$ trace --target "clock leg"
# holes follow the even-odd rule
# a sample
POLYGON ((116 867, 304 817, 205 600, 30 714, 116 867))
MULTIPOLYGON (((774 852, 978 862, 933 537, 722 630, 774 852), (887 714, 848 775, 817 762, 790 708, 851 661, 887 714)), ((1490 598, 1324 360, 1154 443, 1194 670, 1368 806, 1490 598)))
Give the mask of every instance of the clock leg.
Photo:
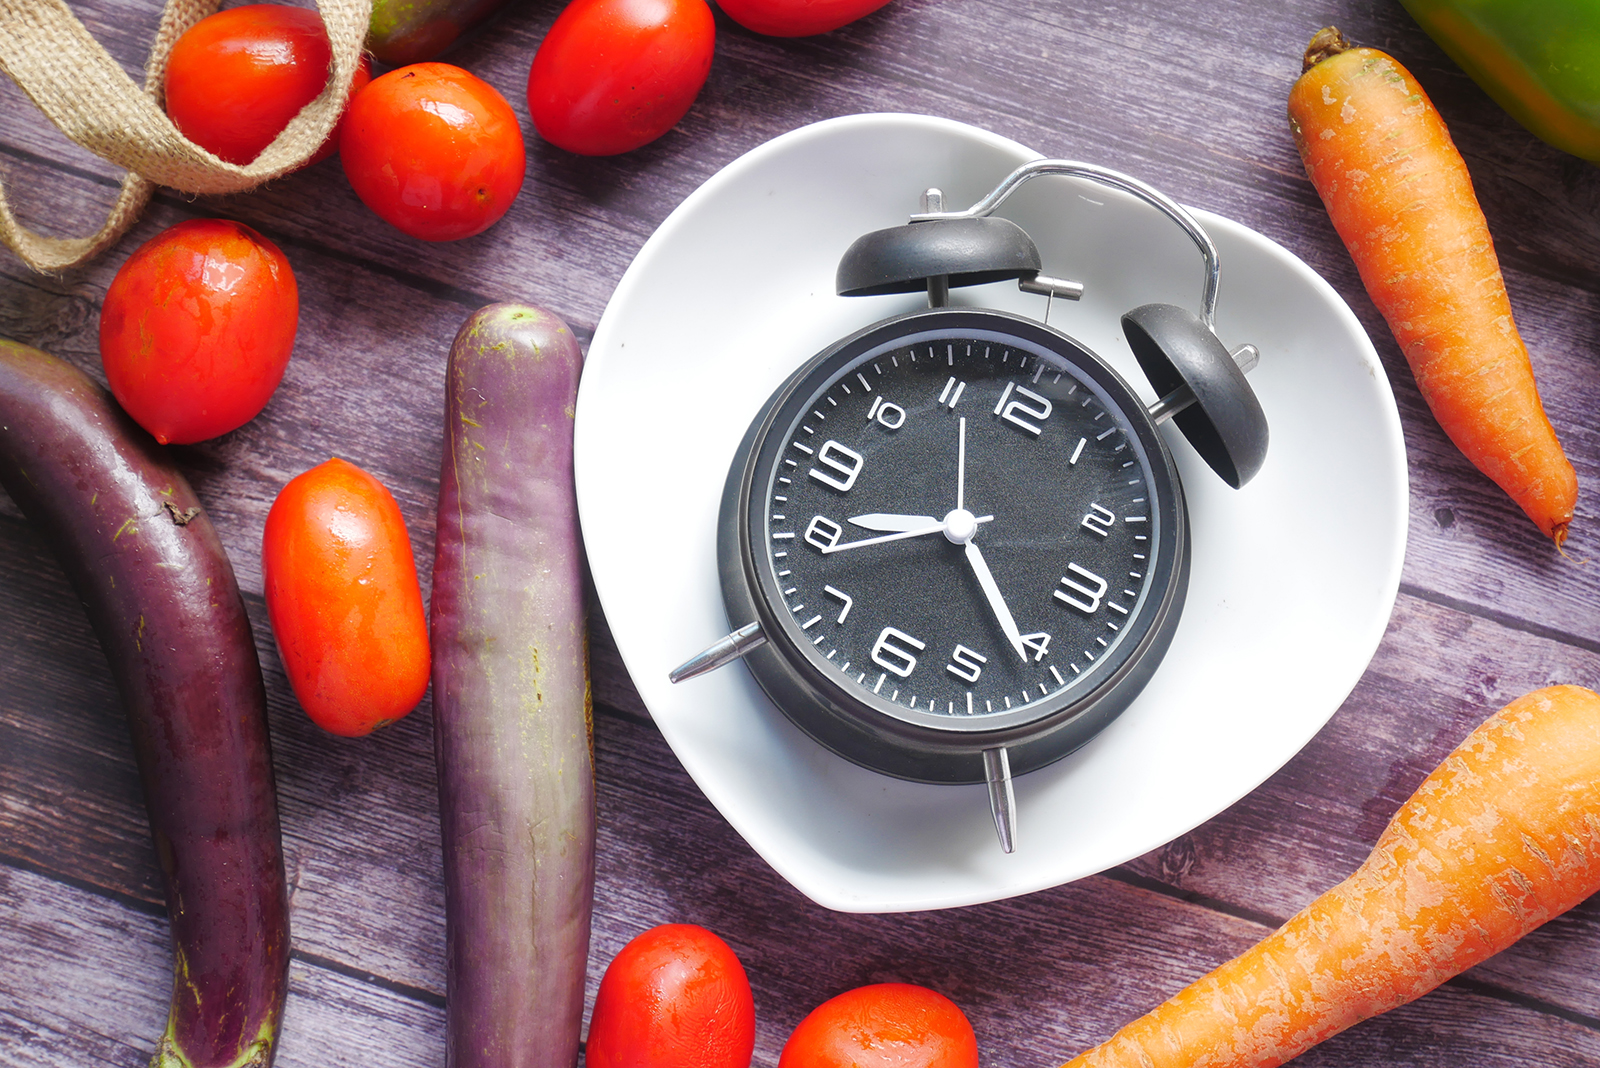
POLYGON ((983 750, 983 758, 990 802, 993 818, 1003 851, 1008 854, 1015 851, 1017 823, 1014 792, 1007 750, 1002 747, 983 750))
POLYGON ((765 644, 767 639, 758 621, 749 624, 720 639, 714 644, 671 671, 668 676, 671 682, 678 683, 716 669, 742 657, 747 653, 765 644))

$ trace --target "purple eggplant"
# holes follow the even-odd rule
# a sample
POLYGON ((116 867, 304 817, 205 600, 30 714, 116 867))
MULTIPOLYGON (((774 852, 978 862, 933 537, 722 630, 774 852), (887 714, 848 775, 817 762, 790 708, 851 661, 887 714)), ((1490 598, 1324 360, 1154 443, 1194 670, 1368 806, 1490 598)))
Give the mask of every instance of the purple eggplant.
POLYGON ((443 836, 447 943, 447 1065, 451 1068, 571 1068, 579 1050, 593 889, 595 811, 582 554, 573 481, 573 419, 582 355, 569 329, 555 314, 527 305, 497 304, 479 310, 462 326, 451 349, 447 373, 446 419, 432 592, 433 700, 443 836))
POLYGON ((50 541, 85 608, 110 664, 127 713, 166 896, 177 965, 168 1023, 152 1068, 266 1068, 275 1052, 286 992, 289 951, 286 884, 265 712, 264 686, 252 632, 229 560, 198 499, 163 449, 119 409, 105 391, 72 366, 27 346, 0 339, 0 483, 50 541))

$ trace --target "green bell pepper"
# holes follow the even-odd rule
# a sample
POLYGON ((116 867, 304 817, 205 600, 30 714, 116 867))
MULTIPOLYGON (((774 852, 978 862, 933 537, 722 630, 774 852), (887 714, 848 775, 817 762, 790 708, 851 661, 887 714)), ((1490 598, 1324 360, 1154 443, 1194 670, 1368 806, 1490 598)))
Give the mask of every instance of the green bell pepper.
POLYGON ((1440 46, 1489 95, 1532 133, 1554 146, 1591 161, 1600 162, 1600 3, 1595 0, 1401 0, 1402 5, 1440 46))

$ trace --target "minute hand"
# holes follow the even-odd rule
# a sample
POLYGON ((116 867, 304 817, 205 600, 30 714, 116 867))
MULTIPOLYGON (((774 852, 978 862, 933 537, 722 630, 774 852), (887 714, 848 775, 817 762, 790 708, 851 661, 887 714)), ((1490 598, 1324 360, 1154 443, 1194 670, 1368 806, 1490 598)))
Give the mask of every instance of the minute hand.
POLYGON ((1016 623, 981 552, 975 542, 968 540, 964 546, 966 558, 972 568, 991 609, 998 621, 1004 634, 1025 662, 1029 657, 1016 623))

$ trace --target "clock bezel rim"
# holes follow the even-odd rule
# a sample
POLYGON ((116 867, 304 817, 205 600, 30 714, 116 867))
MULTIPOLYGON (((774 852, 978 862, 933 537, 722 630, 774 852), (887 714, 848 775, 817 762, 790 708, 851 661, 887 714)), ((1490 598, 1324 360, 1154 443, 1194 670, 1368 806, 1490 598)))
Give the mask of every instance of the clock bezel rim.
POLYGON ((982 781, 981 751, 999 746, 1013 749, 1012 769, 1019 774, 1061 758, 1095 735, 1131 702, 1165 654, 1186 594, 1189 556, 1187 511, 1181 480, 1171 453, 1137 394, 1114 368, 1078 340, 1040 321, 997 309, 950 306, 920 309, 876 321, 824 348, 797 368, 771 396, 748 429, 730 467, 719 524, 719 561, 730 622, 756 617, 768 643, 745 657, 754 677, 785 715, 821 744, 853 762, 890 775, 922 781, 982 781), (971 718, 914 710, 880 700, 881 709, 809 657, 768 562, 757 554, 766 547, 766 507, 754 508, 757 473, 766 472, 765 487, 784 448, 780 425, 799 418, 815 394, 859 356, 886 341, 937 330, 948 333, 963 329, 997 331, 1026 338, 1068 360, 1116 403, 1144 453, 1152 479, 1152 501, 1159 531, 1154 572, 1129 620, 1139 624, 1117 643, 1116 655, 1103 658, 1087 673, 1092 682, 1072 685, 1067 700, 1054 704, 1058 691, 1007 713, 987 713, 971 718), (909 747, 917 752, 903 754, 913 764, 945 755, 958 758, 967 768, 957 776, 900 770, 846 751, 859 733, 892 747, 909 747), (1083 736, 1037 760, 1038 744, 1065 731, 1083 736), (843 734, 815 721, 817 715, 849 725, 843 734), (1073 730, 1098 712, 1104 720, 1085 730, 1073 730), (805 401, 789 419, 783 418, 801 392, 805 401), (1017 759, 1014 747, 1024 747, 1036 756, 1017 759))

